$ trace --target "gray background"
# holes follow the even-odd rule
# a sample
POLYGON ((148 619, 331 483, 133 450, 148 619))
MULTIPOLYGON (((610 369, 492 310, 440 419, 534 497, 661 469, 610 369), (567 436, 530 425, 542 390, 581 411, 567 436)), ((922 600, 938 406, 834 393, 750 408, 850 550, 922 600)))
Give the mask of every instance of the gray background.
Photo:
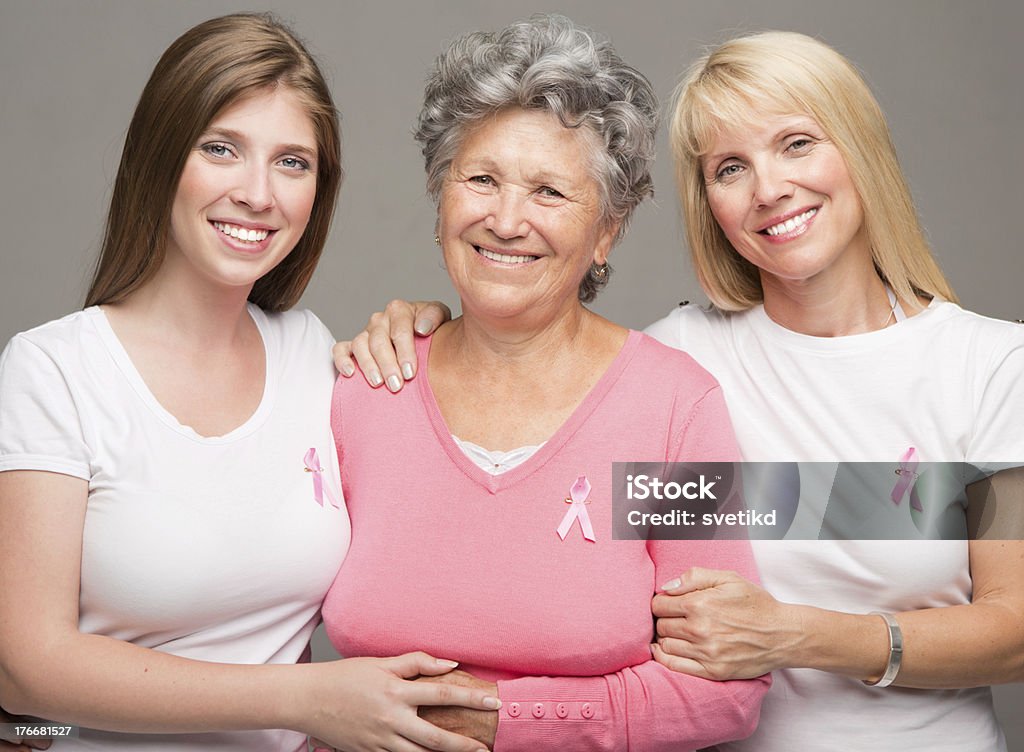
MULTIPOLYGON (((538 2, 332 2, 325 0, 266 3, 113 0, 69 2, 0 0, 0 141, 4 146, 0 192, 0 225, 5 235, 0 257, 0 340, 81 306, 126 128, 142 87, 160 53, 181 31, 205 18, 237 10, 273 10, 294 25, 320 59, 342 113, 346 178, 332 236, 317 274, 304 299, 340 337, 354 331, 390 297, 452 297, 432 239, 433 209, 424 195, 421 159, 410 136, 426 69, 447 41, 470 29, 495 28, 536 11, 558 11, 611 36, 622 56, 649 76, 660 95, 667 97, 687 63, 703 48, 739 32, 771 28, 796 30, 818 36, 857 62, 886 111, 914 196, 938 257, 967 308, 1000 318, 1024 318, 1024 255, 1019 242, 1024 152, 1021 145, 1024 3, 991 1, 727 2, 662 1, 538 2)), ((611 257, 617 275, 594 307, 619 323, 642 328, 682 299, 703 300, 684 253, 663 128, 655 174, 658 197, 638 210, 632 229, 611 257)), ((1024 684, 996 689, 1012 752, 1024 752, 1024 684)))

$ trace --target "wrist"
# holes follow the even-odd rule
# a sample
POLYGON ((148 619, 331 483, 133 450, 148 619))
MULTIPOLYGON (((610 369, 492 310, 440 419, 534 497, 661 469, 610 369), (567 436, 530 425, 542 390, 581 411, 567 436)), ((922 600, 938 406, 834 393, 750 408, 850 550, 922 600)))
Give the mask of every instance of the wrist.
POLYGON ((801 605, 778 602, 778 611, 774 619, 775 623, 781 626, 781 634, 775 645, 770 658, 772 670, 807 666, 807 662, 813 660, 818 651, 814 644, 816 629, 816 613, 819 609, 801 605))
POLYGON ((801 617, 803 638, 793 654, 793 662, 788 665, 795 668, 810 668, 854 677, 863 680, 876 680, 882 677, 886 669, 889 652, 889 638, 887 625, 879 616, 871 614, 854 614, 834 611, 808 606, 798 606, 801 617))
POLYGON ((267 727, 287 729, 310 735, 316 726, 316 717, 318 712, 317 699, 318 693, 316 688, 319 669, 318 664, 302 664, 294 666, 281 666, 282 670, 269 689, 266 707, 269 722, 267 727))

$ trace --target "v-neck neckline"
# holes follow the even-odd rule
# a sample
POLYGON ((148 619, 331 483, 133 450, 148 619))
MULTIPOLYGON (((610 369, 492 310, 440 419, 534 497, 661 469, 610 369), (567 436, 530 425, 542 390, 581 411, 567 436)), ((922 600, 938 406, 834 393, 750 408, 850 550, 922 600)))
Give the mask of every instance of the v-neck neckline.
POLYGON ((543 467, 551 458, 555 456, 601 403, 620 376, 640 346, 644 335, 636 330, 629 330, 626 340, 618 353, 601 377, 567 419, 546 441, 540 449, 521 464, 499 475, 492 475, 481 468, 458 447, 441 412, 430 383, 429 372, 429 355, 433 337, 417 340, 417 359, 421 366, 420 377, 415 381, 432 427, 439 443, 453 464, 470 479, 493 495, 512 487, 543 467))

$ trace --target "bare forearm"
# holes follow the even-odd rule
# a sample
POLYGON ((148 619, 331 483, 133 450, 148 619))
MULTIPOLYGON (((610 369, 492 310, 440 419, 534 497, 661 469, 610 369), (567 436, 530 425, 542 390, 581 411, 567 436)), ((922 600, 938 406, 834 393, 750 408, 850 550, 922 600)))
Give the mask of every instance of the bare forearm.
POLYGON ((1024 680, 1024 614, 1004 604, 978 602, 970 605, 910 612, 898 615, 905 638, 903 665, 896 683, 902 686, 925 688, 954 688, 978 686, 1024 680))
POLYGON ((3 706, 12 712, 59 719, 68 723, 114 731, 135 732, 190 732, 271 728, 297 728, 300 724, 292 710, 304 690, 301 673, 309 666, 254 666, 209 663, 184 659, 101 636, 79 634, 67 638, 51 639, 45 646, 24 654, 25 659, 5 662, 3 706))
MULTIPOLYGON (((666 585, 665 593, 655 596, 652 606, 659 636, 655 659, 674 670, 717 680, 749 677, 784 668, 812 668, 875 682, 884 675, 890 658, 890 633, 885 620, 876 614, 856 614, 780 602, 761 588, 729 572, 693 568, 666 585)), ((1024 540, 973 540, 968 543, 972 603, 912 610, 894 614, 903 639, 902 661, 894 684, 920 688, 960 688, 1024 680, 1024 540)))
MULTIPOLYGON (((1012 609, 1002 605, 983 603, 917 610, 895 614, 905 639, 900 671, 894 685, 919 688, 960 688, 1023 680, 1024 676, 1024 620, 1012 609)), ((843 674, 870 681, 877 680, 885 670, 889 653, 888 632, 884 621, 876 615, 843 613, 803 606, 790 606, 802 626, 801 637, 779 659, 779 667, 805 667, 843 674)))

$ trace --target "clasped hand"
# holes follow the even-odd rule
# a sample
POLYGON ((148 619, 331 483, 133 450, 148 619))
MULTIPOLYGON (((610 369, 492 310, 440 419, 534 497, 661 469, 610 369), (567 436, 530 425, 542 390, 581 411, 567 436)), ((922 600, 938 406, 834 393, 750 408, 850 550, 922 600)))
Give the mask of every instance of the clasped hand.
POLYGON ((327 664, 330 685, 320 687, 316 710, 304 725, 318 747, 349 752, 420 752, 424 750, 440 750, 444 752, 483 752, 483 743, 493 744, 493 730, 488 738, 483 732, 485 718, 492 718, 496 729, 498 701, 494 692, 495 685, 477 680, 462 671, 452 678, 453 663, 437 660, 423 653, 411 653, 393 658, 354 658, 327 664), (451 730, 446 730, 448 718, 452 720, 451 730))
POLYGON ((693 568, 665 586, 653 599, 652 610, 657 619, 656 627, 657 639, 652 646, 652 654, 657 661, 675 671, 714 680, 751 679, 787 665, 786 652, 799 641, 800 629, 789 606, 779 602, 762 588, 732 572, 693 568))

